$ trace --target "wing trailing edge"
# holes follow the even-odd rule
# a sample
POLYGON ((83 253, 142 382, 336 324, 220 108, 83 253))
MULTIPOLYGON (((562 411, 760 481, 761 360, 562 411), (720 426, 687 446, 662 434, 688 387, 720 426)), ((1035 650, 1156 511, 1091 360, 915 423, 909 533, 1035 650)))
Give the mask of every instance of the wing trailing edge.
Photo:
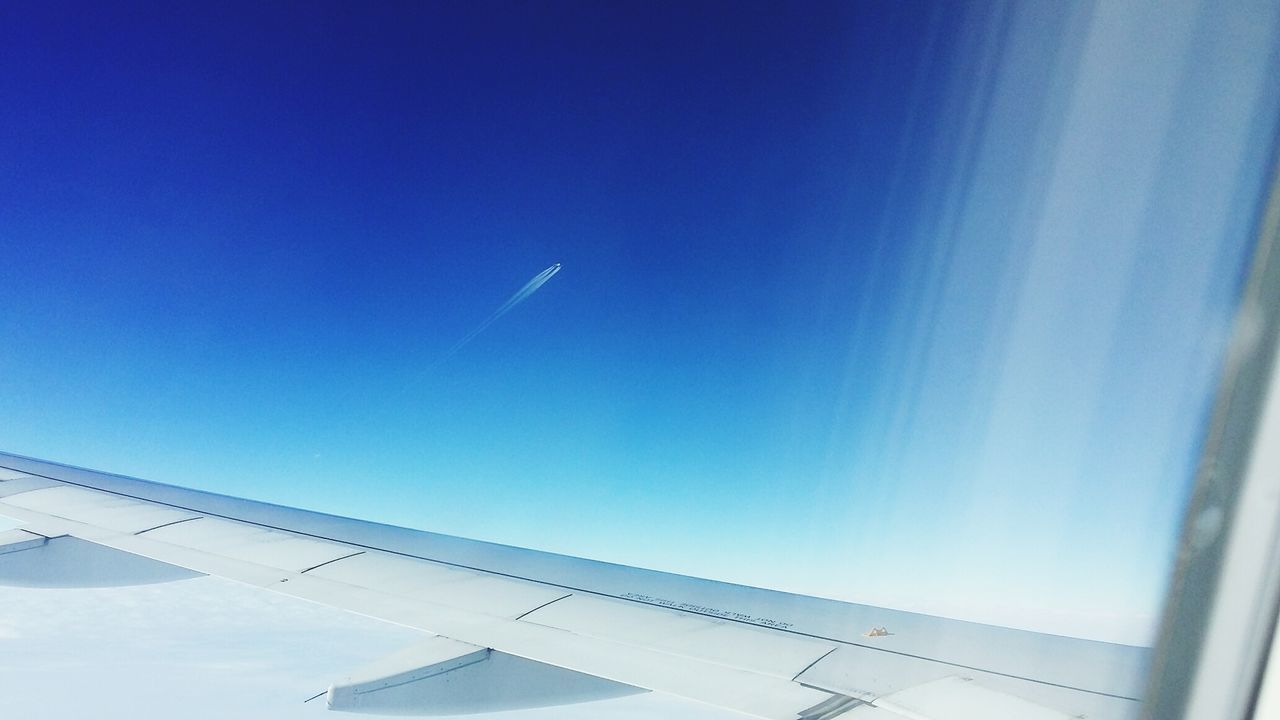
POLYGON ((643 689, 439 636, 435 636, 381 660, 329 688, 326 701, 330 710, 387 715, 448 715, 482 713, 561 705, 613 698, 647 691, 643 689))
POLYGON ((49 537, 22 529, 0 532, 0 584, 27 587, 62 588, 112 587, 159 583, 198 577, 201 573, 65 535, 49 537))

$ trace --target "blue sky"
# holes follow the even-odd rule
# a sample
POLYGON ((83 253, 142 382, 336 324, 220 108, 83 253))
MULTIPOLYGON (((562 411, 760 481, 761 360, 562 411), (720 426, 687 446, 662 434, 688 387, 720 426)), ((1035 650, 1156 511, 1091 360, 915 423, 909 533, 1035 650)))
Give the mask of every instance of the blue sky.
POLYGON ((740 582, 1134 643, 1149 637, 1250 246, 1249 233, 1275 118, 1275 91, 1267 81, 1277 10, 1243 5, 1216 24, 1197 23, 1198 5, 981 9, 906 3, 655 8, 646 5, 323 5, 86 8, 53 3, 0 10, 0 448, 16 453, 363 518, 740 582), (563 270, 451 356, 449 349, 551 263, 563 270))

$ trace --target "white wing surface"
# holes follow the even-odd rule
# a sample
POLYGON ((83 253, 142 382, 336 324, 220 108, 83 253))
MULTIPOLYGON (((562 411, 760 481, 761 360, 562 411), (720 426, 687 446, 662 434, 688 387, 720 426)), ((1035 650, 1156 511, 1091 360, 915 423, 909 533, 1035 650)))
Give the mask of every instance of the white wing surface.
POLYGON ((1149 654, 1142 648, 1066 638, 704 580, 371 523, 170 486, 0 453, 0 513, 24 522, 22 529, 0 533, 0 583, 57 586, 132 584, 211 574, 424 631, 424 642, 332 685, 327 696, 331 709, 390 714, 457 714, 562 704, 654 690, 769 719, 944 720, 995 718, 1116 720, 1136 717, 1149 654))

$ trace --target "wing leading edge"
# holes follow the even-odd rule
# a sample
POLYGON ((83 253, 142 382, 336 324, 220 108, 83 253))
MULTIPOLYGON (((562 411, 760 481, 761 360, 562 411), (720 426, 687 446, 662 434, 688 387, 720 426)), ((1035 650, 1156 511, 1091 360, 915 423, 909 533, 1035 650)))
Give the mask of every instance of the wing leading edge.
POLYGON ((6 568, 21 565, 28 581, 40 566, 65 584, 76 584, 77 565, 101 575, 115 565, 130 569, 89 584, 121 584, 211 574, 441 635, 382 668, 333 686, 328 696, 332 709, 427 714, 474 712, 589 700, 646 690, 670 693, 762 718, 788 720, 842 717, 858 720, 959 720, 972 717, 1121 719, 1136 716, 1147 659, 1146 649, 1046 635, 734 585, 370 523, 166 485, 0 453, 0 513, 25 522, 20 534, 0 534, 0 582, 6 582, 6 568), (30 553, 56 545, 92 547, 116 560, 45 562, 30 553), (894 633, 870 638, 862 633, 873 627, 891 627, 894 633))

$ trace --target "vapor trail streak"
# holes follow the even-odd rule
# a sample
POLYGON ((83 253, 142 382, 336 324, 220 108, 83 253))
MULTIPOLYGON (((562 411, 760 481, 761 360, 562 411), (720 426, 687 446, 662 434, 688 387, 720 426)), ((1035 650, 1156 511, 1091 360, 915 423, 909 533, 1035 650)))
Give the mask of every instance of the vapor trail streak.
POLYGON ((556 263, 539 273, 518 290, 489 316, 450 348, 438 362, 442 362, 452 356, 491 325, 535 292, 561 269, 561 263, 556 263))

